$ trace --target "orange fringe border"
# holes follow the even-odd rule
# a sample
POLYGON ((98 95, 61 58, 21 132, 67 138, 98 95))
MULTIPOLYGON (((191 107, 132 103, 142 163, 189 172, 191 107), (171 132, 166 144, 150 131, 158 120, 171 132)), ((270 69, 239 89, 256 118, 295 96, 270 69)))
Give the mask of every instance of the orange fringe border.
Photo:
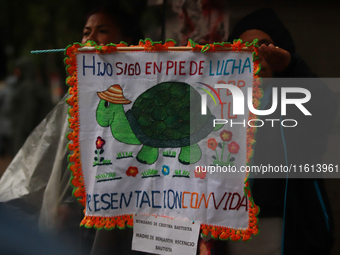
MULTIPOLYGON (((79 133, 78 83, 76 56, 79 48, 86 46, 91 46, 95 48, 94 52, 99 54, 112 53, 117 51, 117 47, 128 47, 126 43, 122 42, 119 44, 109 44, 105 46, 98 46, 93 42, 89 42, 85 44, 75 43, 69 46, 64 50, 67 57, 63 60, 66 66, 66 70, 69 75, 65 83, 69 85, 69 98, 65 101, 70 105, 69 112, 69 127, 74 131, 67 133, 67 138, 71 141, 68 145, 68 149, 74 153, 68 156, 69 168, 72 173, 70 182, 74 187, 73 194, 85 208, 86 202, 86 192, 82 168, 80 160, 79 133)), ((204 237, 210 233, 213 239, 240 241, 247 241, 251 240, 251 234, 256 235, 259 233, 258 220, 259 208, 254 202, 249 185, 248 176, 247 172, 244 183, 244 192, 248 197, 249 203, 248 216, 248 229, 235 229, 205 224, 201 224, 201 232, 204 237)), ((214 52, 220 50, 224 47, 231 47, 233 52, 241 52, 243 47, 250 47, 254 49, 253 56, 254 75, 253 76, 253 104, 256 109, 260 106, 260 100, 264 94, 261 88, 261 81, 258 75, 261 68, 258 57, 258 52, 257 39, 250 43, 244 43, 239 39, 231 43, 216 43, 204 45, 199 45, 191 40, 188 41, 188 47, 192 47, 192 51, 201 52, 214 52)), ((88 228, 104 229, 109 230, 116 228, 123 229, 127 226, 133 228, 133 214, 113 217, 85 216, 79 225, 88 228)), ((154 42, 150 39, 140 40, 138 47, 144 47, 144 51, 153 52, 166 51, 170 47, 175 47, 175 41, 171 40, 167 40, 163 45, 161 42, 154 42)), ((246 164, 250 166, 251 159, 253 156, 253 147, 255 143, 256 127, 247 127, 247 134, 246 151, 247 155, 246 164)), ((257 118, 256 114, 249 112, 248 120, 257 118)))

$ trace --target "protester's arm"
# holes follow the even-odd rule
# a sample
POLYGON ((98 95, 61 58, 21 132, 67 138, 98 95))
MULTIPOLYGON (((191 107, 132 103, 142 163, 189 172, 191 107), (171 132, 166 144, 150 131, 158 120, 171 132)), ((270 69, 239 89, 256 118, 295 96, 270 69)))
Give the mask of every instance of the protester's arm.
POLYGON ((279 47, 277 47, 271 44, 269 45, 262 44, 259 48, 259 52, 265 60, 270 67, 273 72, 275 77, 285 77, 296 78, 301 77, 299 78, 318 77, 311 70, 309 66, 302 60, 302 58, 295 53, 291 53, 279 47))
POLYGON ((265 60, 270 67, 273 72, 281 72, 285 70, 289 65, 291 61, 291 54, 287 51, 281 48, 277 47, 276 48, 273 44, 265 45, 267 44, 262 44, 258 49, 260 54, 265 60))

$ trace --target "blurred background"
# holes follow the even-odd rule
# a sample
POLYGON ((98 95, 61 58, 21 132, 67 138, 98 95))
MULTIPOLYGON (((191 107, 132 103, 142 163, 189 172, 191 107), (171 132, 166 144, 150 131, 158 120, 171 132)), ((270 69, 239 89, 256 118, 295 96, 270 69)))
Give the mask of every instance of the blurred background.
MULTIPOLYGON (((65 67, 63 61, 64 53, 31 54, 31 50, 60 49, 81 40, 86 13, 95 7, 112 2, 107 0, 95 1, 84 0, 80 1, 59 0, 55 1, 33 0, 1 0, 0 5, 0 165, 0 176, 30 133, 39 123, 67 91, 65 67)), ((263 0, 259 1, 179 0, 114 0, 137 19, 145 37, 157 41, 174 38, 178 45, 186 45, 188 39, 203 44, 227 40, 229 33, 238 20, 254 10, 264 7, 273 8, 291 33, 298 53, 310 66, 313 71, 321 77, 339 78, 340 74, 339 61, 340 51, 337 47, 340 40, 340 2, 335 0, 313 1, 280 0, 274 1, 263 0)), ((336 227, 335 232, 336 241, 333 254, 340 254, 340 195, 340 181, 336 179, 328 179, 325 184, 330 198, 336 227)), ((340 120, 338 116, 329 141, 329 148, 324 157, 326 163, 340 164, 340 120)), ((334 84, 330 88, 340 98, 340 87, 334 84)))

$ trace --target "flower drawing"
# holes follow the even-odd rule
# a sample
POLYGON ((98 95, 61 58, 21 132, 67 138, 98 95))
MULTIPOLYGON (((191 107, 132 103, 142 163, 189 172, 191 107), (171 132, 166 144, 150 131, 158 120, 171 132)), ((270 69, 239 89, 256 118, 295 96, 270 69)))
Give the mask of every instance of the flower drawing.
POLYGON ((220 134, 220 136, 222 140, 223 141, 228 142, 232 140, 232 133, 231 131, 223 130, 220 134))
POLYGON ((96 148, 98 149, 102 149, 105 144, 106 143, 104 139, 103 139, 99 136, 98 135, 96 142, 96 148))
POLYGON ((237 154, 240 148, 240 146, 234 141, 233 141, 229 144, 228 145, 228 149, 230 153, 237 154))
POLYGON ((204 179, 206 176, 206 171, 203 167, 199 166, 201 167, 196 167, 195 172, 194 170, 195 174, 195 178, 197 178, 204 179))
POLYGON ((162 168, 162 172, 165 176, 168 175, 169 175, 170 171, 170 170, 169 166, 165 165, 164 164, 162 168))
POLYGON ((131 166, 127 169, 126 174, 127 176, 131 176, 134 177, 138 174, 138 168, 133 166, 131 166))
POLYGON ((235 158, 230 156, 232 155, 230 154, 237 154, 240 148, 240 147, 235 141, 231 141, 233 138, 233 133, 230 131, 226 130, 222 130, 220 133, 220 137, 222 141, 218 143, 215 138, 212 138, 208 139, 207 146, 214 151, 215 151, 215 155, 211 157, 213 158, 213 164, 221 165, 225 166, 234 165, 235 158), (222 157, 224 157, 225 147, 227 144, 228 146, 229 153, 226 160, 222 157), (221 151, 220 156, 218 152, 217 146, 221 149, 221 151))
POLYGON ((94 159, 93 166, 102 165, 110 165, 112 164, 111 160, 107 159, 105 159, 103 155, 104 151, 103 147, 105 144, 106 143, 104 139, 103 139, 99 136, 98 136, 95 142, 96 148, 95 152, 94 150, 95 155, 94 159))
POLYGON ((211 150, 215 150, 218 144, 215 138, 210 138, 209 140, 208 138, 207 145, 208 143, 208 148, 213 149, 211 150))

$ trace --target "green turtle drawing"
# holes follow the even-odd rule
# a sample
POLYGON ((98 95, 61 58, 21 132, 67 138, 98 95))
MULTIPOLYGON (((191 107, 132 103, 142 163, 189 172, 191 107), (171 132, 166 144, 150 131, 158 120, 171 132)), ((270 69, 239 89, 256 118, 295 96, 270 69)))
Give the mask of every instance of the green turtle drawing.
POLYGON ((195 163, 200 160, 202 153, 197 143, 206 137, 214 130, 220 129, 223 125, 213 127, 213 119, 215 119, 208 108, 206 116, 201 114, 201 96, 196 90, 186 83, 180 82, 163 82, 152 87, 144 92, 134 102, 132 108, 125 113, 122 105, 132 103, 124 97, 122 89, 120 85, 113 85, 106 91, 96 93, 100 99, 96 113, 96 118, 99 125, 105 127, 110 126, 113 137, 120 142, 128 144, 143 145, 136 158, 139 162, 147 164, 153 164, 158 158, 159 148, 181 148, 178 160, 183 164, 190 164, 195 163))

